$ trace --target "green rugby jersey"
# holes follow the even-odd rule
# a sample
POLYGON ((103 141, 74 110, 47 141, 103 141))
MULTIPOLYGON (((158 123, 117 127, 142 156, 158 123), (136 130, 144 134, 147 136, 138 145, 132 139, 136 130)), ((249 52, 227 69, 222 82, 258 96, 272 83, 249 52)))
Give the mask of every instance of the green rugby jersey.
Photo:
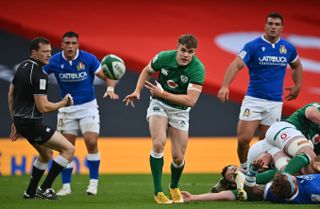
MULTIPOLYGON (((169 51, 164 51, 157 54, 153 59, 151 63, 151 67, 154 72, 159 72, 159 76, 158 81, 161 85, 164 90, 170 93, 175 94, 187 94, 187 91, 189 83, 203 85, 205 73, 204 65, 202 63, 196 56, 193 56, 192 61, 186 66, 179 66, 176 60, 177 52, 176 50, 171 50, 169 51)), ((173 107, 181 109, 186 109, 189 107, 174 104, 166 100, 161 98, 156 98, 159 100, 173 107)))
POLYGON ((311 106, 315 106, 320 112, 320 103, 312 103, 308 104, 294 112, 288 119, 287 117, 287 121, 295 126, 298 130, 302 132, 302 133, 308 140, 312 141, 315 146, 315 152, 320 155, 320 129, 319 125, 316 124, 306 118, 305 113, 306 108, 307 108, 311 106))

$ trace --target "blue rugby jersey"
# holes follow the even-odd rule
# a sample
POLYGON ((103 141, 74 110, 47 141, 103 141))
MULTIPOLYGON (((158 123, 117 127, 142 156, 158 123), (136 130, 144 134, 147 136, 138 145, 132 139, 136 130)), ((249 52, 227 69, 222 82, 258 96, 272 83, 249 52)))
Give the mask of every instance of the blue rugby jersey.
POLYGON ((238 55, 244 62, 247 66, 249 70, 250 80, 248 88, 246 95, 262 99, 265 99, 273 101, 282 101, 284 76, 286 72, 286 68, 289 63, 295 62, 298 58, 296 50, 294 46, 284 39, 280 38, 279 41, 273 44, 261 36, 252 41, 247 43, 243 48, 238 55))
POLYGON ((302 204, 320 204, 320 174, 308 174, 306 175, 296 176, 297 182, 299 187, 297 192, 289 199, 281 200, 277 198, 272 194, 270 184, 271 186, 271 183, 267 184, 265 192, 265 200, 273 202, 291 203, 302 204))
POLYGON ((60 86, 60 95, 62 99, 67 93, 71 94, 74 100, 74 105, 77 105, 89 102, 96 98, 95 91, 93 83, 95 74, 100 68, 100 63, 98 59, 93 55, 87 52, 82 50, 78 50, 76 57, 72 61, 68 61, 63 55, 62 51, 57 53, 50 58, 49 64, 44 67, 44 70, 47 74, 54 73, 55 76, 60 86))

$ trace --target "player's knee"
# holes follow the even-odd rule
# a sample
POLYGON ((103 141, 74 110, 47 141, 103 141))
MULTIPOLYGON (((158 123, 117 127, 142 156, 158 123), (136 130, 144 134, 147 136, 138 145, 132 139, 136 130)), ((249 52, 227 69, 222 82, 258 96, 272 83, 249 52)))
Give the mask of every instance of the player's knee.
POLYGON ((153 150, 157 152, 158 153, 163 152, 165 144, 165 141, 161 140, 153 140, 153 150))
POLYGON ((296 156, 300 154, 305 153, 310 159, 314 159, 316 156, 316 155, 313 150, 313 146, 307 139, 303 138, 296 138, 286 147, 285 148, 288 154, 292 156, 296 156))

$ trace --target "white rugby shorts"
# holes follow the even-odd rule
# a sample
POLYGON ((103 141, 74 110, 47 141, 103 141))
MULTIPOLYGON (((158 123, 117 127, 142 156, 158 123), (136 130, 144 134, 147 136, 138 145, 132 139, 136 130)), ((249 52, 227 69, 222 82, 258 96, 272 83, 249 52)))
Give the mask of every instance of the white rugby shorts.
POLYGON ((168 105, 167 105, 160 101, 156 99, 151 99, 149 106, 147 110, 147 119, 148 121, 149 117, 154 115, 161 116, 168 118, 168 123, 173 127, 179 130, 184 131, 188 131, 189 129, 189 112, 191 108, 184 110, 172 107, 168 105))
POLYGON ((80 132, 83 134, 87 132, 93 132, 99 134, 100 128, 100 120, 98 107, 96 99, 87 103, 71 106, 61 108, 58 110, 57 123, 57 130, 64 134, 72 134, 77 136, 80 132))
POLYGON ((269 101, 264 99, 255 98, 250 96, 245 96, 242 102, 241 108, 240 110, 239 119, 245 121, 251 121, 260 120, 261 124, 270 126, 272 124, 278 121, 280 121, 282 112, 282 102, 269 101))

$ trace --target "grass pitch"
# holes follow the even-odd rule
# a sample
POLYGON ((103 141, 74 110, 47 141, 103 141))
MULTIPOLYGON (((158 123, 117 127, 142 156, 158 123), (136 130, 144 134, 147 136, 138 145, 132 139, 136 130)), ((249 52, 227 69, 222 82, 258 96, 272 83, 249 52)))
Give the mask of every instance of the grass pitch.
MULTIPOLYGON (((256 209, 288 208, 292 209, 299 208, 319 208, 319 205, 305 205, 273 204, 266 202, 251 202, 229 201, 205 202, 198 202, 170 205, 157 205, 153 199, 153 188, 151 175, 134 174, 130 175, 101 175, 99 179, 99 191, 97 196, 86 196, 85 192, 88 181, 88 175, 74 175, 72 185, 72 195, 61 198, 59 201, 37 200, 24 200, 22 196, 29 180, 29 176, 0 176, 0 208, 3 209, 77 209, 152 209, 164 208, 211 209, 215 208, 228 209, 247 209, 258 208, 256 209)), ((208 192, 213 183, 221 176, 218 174, 183 174, 180 185, 181 190, 186 190, 196 194, 208 192)), ((169 175, 164 175, 163 180, 163 186, 167 195, 167 189, 170 177, 169 175)), ((61 187, 60 176, 53 186, 56 191, 61 187)))

